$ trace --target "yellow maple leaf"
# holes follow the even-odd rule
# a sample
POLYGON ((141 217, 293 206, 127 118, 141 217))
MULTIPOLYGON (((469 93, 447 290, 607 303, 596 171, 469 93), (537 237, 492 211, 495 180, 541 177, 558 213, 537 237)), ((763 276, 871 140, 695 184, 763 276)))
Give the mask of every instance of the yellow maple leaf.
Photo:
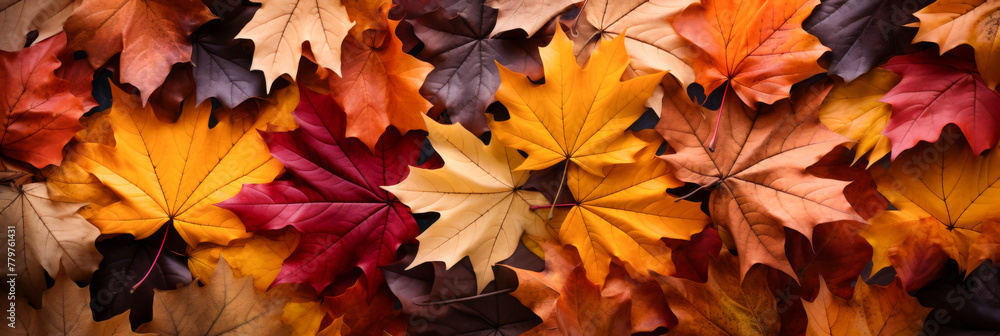
POLYGON ((519 189, 528 179, 528 171, 513 171, 524 159, 516 150, 505 147, 497 141, 495 133, 488 146, 460 125, 442 125, 424 116, 429 133, 428 138, 434 148, 444 161, 442 169, 431 170, 412 167, 406 179, 399 184, 383 188, 391 192, 415 212, 440 212, 441 218, 417 237, 420 243, 418 252, 410 267, 429 261, 443 261, 448 269, 468 255, 475 271, 479 292, 495 277, 490 267, 512 255, 524 231, 537 235, 545 235, 544 220, 530 210, 530 205, 543 205, 549 202, 539 193, 519 189))
POLYGON ((666 72, 637 77, 623 82, 619 81, 629 62, 629 57, 625 50, 624 34, 609 41, 602 41, 584 67, 579 66, 573 53, 572 42, 558 29, 549 46, 541 48, 539 52, 544 64, 545 84, 534 84, 524 75, 513 72, 498 63, 502 83, 495 97, 509 110, 510 120, 490 123, 490 127, 502 143, 509 147, 525 151, 529 156, 516 170, 537 170, 546 168, 568 159, 591 174, 601 175, 604 167, 613 164, 634 162, 635 153, 644 146, 645 142, 624 131, 645 112, 644 104, 666 72))
POLYGON ((934 279, 948 257, 955 260, 961 272, 976 266, 968 265, 970 245, 980 236, 984 220, 1000 215, 1000 154, 996 149, 983 156, 974 154, 959 132, 946 128, 940 140, 934 144, 923 143, 897 157, 887 170, 876 164, 871 170, 879 190, 898 210, 882 212, 870 220, 872 225, 860 233, 874 246, 873 271, 893 265, 908 290, 914 290, 934 279))
POLYGON ((607 276, 612 257, 620 258, 632 277, 647 277, 649 270, 664 275, 674 274, 675 269, 671 259, 671 251, 661 238, 689 239, 692 235, 702 231, 710 220, 700 209, 698 204, 684 200, 677 202, 665 190, 684 185, 671 174, 666 162, 655 156, 656 149, 662 141, 652 141, 659 136, 651 131, 638 133, 649 142, 638 153, 636 163, 616 165, 606 168, 602 177, 587 173, 574 165, 568 169, 567 185, 578 203, 570 209, 556 211, 557 215, 550 223, 558 232, 559 241, 575 246, 579 252, 589 280, 595 284, 602 285, 607 276))
POLYGON ((112 147, 94 143, 80 143, 73 147, 69 159, 96 177, 120 197, 121 201, 102 208, 88 219, 104 233, 129 233, 140 239, 148 237, 169 221, 190 246, 209 241, 223 246, 234 239, 248 237, 243 224, 234 213, 213 205, 234 196, 244 183, 268 183, 282 171, 282 164, 272 157, 257 130, 272 121, 279 108, 266 108, 252 119, 243 113, 218 113, 216 127, 209 129, 210 104, 195 105, 195 99, 185 100, 183 111, 175 123, 160 121, 152 104, 142 107, 136 96, 128 95, 112 84, 113 104, 107 118, 113 131, 116 145, 112 147))

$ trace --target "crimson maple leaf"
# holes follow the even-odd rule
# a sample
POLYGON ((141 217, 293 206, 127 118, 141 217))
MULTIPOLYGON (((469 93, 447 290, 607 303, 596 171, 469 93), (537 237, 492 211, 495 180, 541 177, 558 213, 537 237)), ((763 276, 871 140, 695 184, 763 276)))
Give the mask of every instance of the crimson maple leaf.
POLYGON ((301 100, 294 114, 300 128, 292 132, 262 133, 273 156, 283 163, 293 179, 265 184, 247 184, 235 197, 217 205, 235 212, 250 231, 275 230, 291 225, 304 234, 297 248, 286 260, 272 287, 284 283, 307 283, 320 292, 342 274, 354 267, 360 268, 367 280, 368 288, 376 288, 384 279, 377 267, 394 263, 396 251, 400 244, 414 241, 419 229, 408 208, 397 200, 395 196, 379 187, 398 184, 409 172, 408 165, 416 166, 424 136, 414 131, 402 135, 394 128, 389 128, 371 152, 358 138, 345 138, 346 114, 335 105, 332 96, 318 94, 300 86, 301 100))

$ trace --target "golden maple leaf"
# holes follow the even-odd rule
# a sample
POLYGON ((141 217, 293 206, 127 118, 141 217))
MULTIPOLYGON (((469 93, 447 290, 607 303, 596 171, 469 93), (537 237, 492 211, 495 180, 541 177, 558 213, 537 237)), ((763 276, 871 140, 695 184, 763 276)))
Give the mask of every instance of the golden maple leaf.
POLYGON ((129 233, 140 239, 148 237, 169 221, 190 246, 209 241, 223 246, 234 239, 248 237, 243 224, 234 213, 213 205, 234 196, 245 183, 264 183, 272 181, 282 170, 282 164, 272 157, 258 131, 283 112, 281 107, 265 108, 256 119, 236 111, 217 114, 218 125, 209 129, 210 104, 195 105, 195 99, 186 100, 180 117, 174 124, 158 120, 153 104, 142 107, 137 99, 112 85, 113 105, 109 114, 105 115, 111 125, 116 143, 114 147, 93 143, 81 143, 74 147, 69 159, 91 173, 121 197, 121 201, 102 208, 88 219, 104 233, 129 233))
POLYGON ((410 267, 429 261, 443 261, 448 269, 468 255, 476 275, 479 292, 495 277, 490 267, 512 255, 524 231, 538 235, 545 234, 544 223, 541 217, 531 211, 529 206, 549 203, 540 193, 519 189, 528 179, 528 171, 513 171, 524 159, 516 150, 505 147, 497 141, 495 133, 489 145, 485 145, 474 135, 460 125, 442 125, 424 116, 431 144, 444 161, 443 168, 433 170, 411 167, 408 177, 399 184, 382 188, 391 192, 415 212, 440 212, 441 218, 416 238, 420 241, 419 250, 410 267))
POLYGON ((620 79, 628 64, 629 57, 625 50, 624 35, 602 42, 584 67, 579 66, 573 53, 572 43, 560 29, 548 47, 539 48, 545 71, 545 84, 534 84, 526 77, 499 65, 501 81, 496 97, 510 112, 510 120, 490 123, 490 127, 502 143, 509 147, 525 151, 529 156, 516 170, 537 170, 547 168, 567 159, 591 174, 601 175, 604 167, 614 164, 634 162, 635 153, 645 146, 645 142, 624 131, 645 112, 644 104, 666 72, 642 76, 621 83, 620 79))

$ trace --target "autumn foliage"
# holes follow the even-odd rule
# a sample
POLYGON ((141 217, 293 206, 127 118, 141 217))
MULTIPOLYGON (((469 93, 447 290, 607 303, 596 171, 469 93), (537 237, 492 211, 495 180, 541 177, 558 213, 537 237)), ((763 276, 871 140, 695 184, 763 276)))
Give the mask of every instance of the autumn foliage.
POLYGON ((219 335, 993 335, 1000 331, 1000 85, 1000 0, 230 0, 0 0, 0 223, 7 230, 9 307, 3 335, 118 335, 122 334, 219 335))

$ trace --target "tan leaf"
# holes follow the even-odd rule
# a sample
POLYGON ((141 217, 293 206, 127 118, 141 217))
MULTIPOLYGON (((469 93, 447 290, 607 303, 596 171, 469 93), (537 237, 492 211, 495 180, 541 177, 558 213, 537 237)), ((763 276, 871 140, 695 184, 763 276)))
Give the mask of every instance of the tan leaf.
POLYGON ((227 262, 222 258, 212 275, 210 284, 202 287, 195 282, 179 289, 167 291, 155 290, 153 320, 139 328, 139 331, 156 333, 162 335, 243 335, 288 335, 292 330, 281 323, 282 312, 286 299, 255 292, 252 277, 237 278, 227 262))

